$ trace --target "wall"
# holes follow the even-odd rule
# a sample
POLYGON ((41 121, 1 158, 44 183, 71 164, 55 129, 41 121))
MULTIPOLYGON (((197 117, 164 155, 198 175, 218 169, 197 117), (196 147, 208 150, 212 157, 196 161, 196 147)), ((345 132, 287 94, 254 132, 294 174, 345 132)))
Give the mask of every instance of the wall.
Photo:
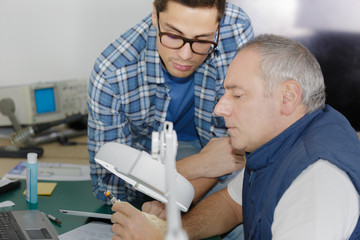
MULTIPOLYGON (((0 87, 9 85, 77 78, 88 78, 95 60, 101 51, 114 39, 152 11, 152 0, 0 0, 0 87)), ((327 101, 347 116, 355 127, 360 131, 360 16, 358 12, 360 8, 360 0, 227 0, 242 7, 252 19, 255 35, 266 32, 286 35, 300 41, 310 49, 318 59, 323 70, 327 87, 327 101)))
POLYGON ((360 0, 259 0, 228 0, 242 7, 248 14, 252 20, 255 34, 266 33, 272 33, 284 35, 299 41, 303 44, 315 55, 321 66, 324 75, 326 87, 327 102, 345 115, 356 130, 360 131, 360 16, 359 12, 360 8, 360 0))
POLYGON ((135 24, 152 11, 152 0, 137 0, 133 1, 121 0, 0 0, 0 87, 28 83, 62 80, 76 78, 88 78, 96 58, 104 48, 124 31, 135 24))
POLYGON ((307 35, 311 34, 317 31, 326 31, 355 32, 360 33, 360 13, 359 15, 360 4, 360 0, 272 0, 227 0, 241 7, 245 10, 252 20, 254 30, 256 34, 265 33, 273 33, 285 35, 293 37, 307 35))

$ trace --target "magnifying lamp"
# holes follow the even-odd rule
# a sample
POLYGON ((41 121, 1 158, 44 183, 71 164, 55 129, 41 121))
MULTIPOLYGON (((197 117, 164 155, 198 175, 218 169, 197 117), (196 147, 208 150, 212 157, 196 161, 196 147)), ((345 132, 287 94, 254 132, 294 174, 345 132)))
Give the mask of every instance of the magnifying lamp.
MULTIPOLYGON (((161 155, 160 151, 163 146, 159 146, 164 140, 159 139, 156 133, 153 136, 153 143, 153 156, 146 152, 135 149, 126 145, 114 142, 110 142, 103 145, 97 153, 95 157, 95 161, 120 178, 132 185, 137 190, 161 202, 166 203, 168 202, 169 192, 167 189, 166 166, 165 162, 161 161, 161 155)), ((175 198, 177 207, 182 211, 186 212, 191 204, 194 196, 194 189, 190 182, 175 170, 173 175, 175 192, 171 192, 177 197, 175 198)), ((165 159, 164 154, 162 159, 165 159)))

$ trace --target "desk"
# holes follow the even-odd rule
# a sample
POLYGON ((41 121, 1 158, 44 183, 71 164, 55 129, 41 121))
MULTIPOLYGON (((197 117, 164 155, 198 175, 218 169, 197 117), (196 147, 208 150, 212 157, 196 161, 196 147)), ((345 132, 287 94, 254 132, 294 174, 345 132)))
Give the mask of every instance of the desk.
MULTIPOLYGON (((74 210, 92 212, 111 214, 111 206, 106 205, 101 201, 95 198, 92 192, 91 181, 57 181, 57 186, 51 196, 38 196, 38 202, 37 209, 47 214, 51 214, 62 221, 62 225, 53 224, 60 235, 61 234, 83 225, 91 221, 91 219, 85 217, 68 215, 62 214, 57 211, 59 209, 74 210)), ((87 148, 87 136, 74 138, 70 140, 80 143, 74 146, 62 146, 57 142, 42 144, 44 151, 43 156, 37 159, 40 162, 55 162, 77 164, 89 164, 87 148)), ((21 187, 10 191, 4 194, 0 194, 0 202, 8 200, 13 201, 16 205, 12 207, 3 209, 4 210, 23 210, 32 208, 27 204, 23 193, 26 187, 26 180, 21 180, 21 187)), ((2 177, 20 162, 26 159, 8 158, 0 158, 0 176, 2 177)), ((7 139, 0 139, 0 146, 11 145, 7 139)), ((135 207, 140 208, 139 203, 132 203, 135 207)), ((207 240, 214 240, 219 239, 218 237, 214 237, 207 240)))
MULTIPOLYGON (((68 181, 58 181, 55 190, 51 196, 38 196, 38 200, 37 209, 47 214, 50 214, 62 221, 62 225, 53 224, 58 233, 61 234, 83 225, 91 220, 86 217, 66 215, 56 211, 59 209, 75 210, 82 211, 94 212, 112 214, 111 206, 105 205, 101 201, 96 199, 92 194, 91 185, 91 181, 76 181, 72 182, 68 181)), ((21 187, 0 195, 0 202, 8 200, 13 201, 16 205, 12 207, 5 208, 2 210, 19 210, 32 209, 33 207, 28 204, 25 199, 25 195, 23 193, 26 187, 26 180, 21 180, 21 187)))
MULTIPOLYGON (((77 164, 84 164, 88 165, 89 161, 87 149, 87 136, 81 136, 83 137, 71 138, 70 141, 79 143, 76 145, 63 146, 56 142, 42 144, 41 147, 43 147, 44 151, 43 155, 37 160, 40 162, 55 162, 77 164)), ((0 158, 0 177, 4 176, 8 172, 14 167, 21 161, 27 159, 13 158, 0 158)), ((0 146, 7 146, 11 145, 8 139, 0 139, 0 146)))
MULTIPOLYGON (((89 219, 85 217, 65 215, 58 212, 57 209, 61 209, 85 211, 112 214, 111 207, 103 204, 104 203, 93 196, 90 181, 57 181, 57 186, 51 196, 39 196, 37 208, 47 214, 50 214, 60 219, 63 223, 61 226, 54 224, 57 231, 61 234, 87 223, 89 219)), ((78 143, 77 145, 63 146, 56 142, 44 144, 40 145, 44 150, 43 155, 37 159, 40 162, 56 162, 76 164, 82 164, 89 165, 87 146, 87 136, 69 139, 78 143)), ((3 209, 6 210, 23 210, 33 208, 27 204, 23 192, 26 187, 26 180, 21 180, 21 187, 0 195, 0 202, 7 200, 13 201, 16 205, 10 208, 3 209)), ((0 176, 2 177, 21 161, 27 159, 15 158, 0 158, 0 176)), ((10 145, 9 140, 5 139, 0 139, 0 146, 10 145)))

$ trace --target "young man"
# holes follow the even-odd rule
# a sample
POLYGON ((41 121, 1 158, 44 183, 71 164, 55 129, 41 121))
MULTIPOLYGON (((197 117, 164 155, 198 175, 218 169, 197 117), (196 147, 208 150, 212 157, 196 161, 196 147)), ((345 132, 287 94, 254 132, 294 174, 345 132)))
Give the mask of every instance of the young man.
POLYGON ((151 151, 151 135, 153 131, 161 131, 166 120, 173 122, 179 138, 178 158, 183 158, 177 165, 178 171, 191 181, 194 186, 197 200, 215 184, 218 177, 241 168, 242 156, 233 151, 228 137, 223 119, 216 117, 213 111, 215 104, 225 92, 222 85, 228 66, 238 50, 242 45, 252 39, 253 34, 249 18, 241 9, 222 0, 191 1, 187 0, 155 0, 152 14, 118 38, 104 50, 96 62, 90 79, 88 107, 89 111, 88 132, 89 140, 88 144, 93 190, 98 199, 108 201, 102 193, 107 189, 111 190, 117 198, 125 201, 144 200, 144 196, 122 180, 95 163, 94 157, 99 148, 106 142, 115 141, 126 144, 140 150, 151 151), (213 165, 218 165, 221 161, 223 166, 217 173, 207 174, 213 165))
MULTIPOLYGON (((360 235, 359 209, 360 203, 360 142, 356 133, 344 116, 325 103, 325 89, 323 77, 319 64, 310 52, 299 43, 283 37, 271 35, 261 35, 241 50, 230 65, 224 84, 226 91, 216 106, 215 113, 224 117, 233 147, 246 152, 246 166, 226 188, 203 200, 183 217, 183 227, 188 232, 190 239, 200 239, 223 233, 240 223, 244 223, 245 239, 359 239, 360 235)), ((125 203, 113 205, 113 232, 118 235, 112 239, 140 239, 140 233, 158 240, 163 238, 164 222, 148 220, 140 211, 125 203)))

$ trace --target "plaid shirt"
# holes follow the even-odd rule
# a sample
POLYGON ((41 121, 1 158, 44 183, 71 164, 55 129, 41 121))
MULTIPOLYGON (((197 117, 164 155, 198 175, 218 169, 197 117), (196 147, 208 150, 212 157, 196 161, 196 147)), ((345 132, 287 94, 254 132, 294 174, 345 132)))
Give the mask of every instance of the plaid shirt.
MULTIPOLYGON (((151 137, 153 131, 161 131, 165 120, 170 99, 169 94, 170 89, 165 83, 161 67, 161 61, 156 46, 157 31, 152 24, 151 14, 135 26, 123 34, 104 50, 96 62, 90 78, 88 106, 89 113, 88 126, 88 146, 93 190, 98 199, 107 200, 102 193, 108 189, 121 200, 132 201, 143 198, 143 194, 137 192, 129 185, 94 162, 94 155, 104 143, 113 141, 118 142, 149 152, 151 148, 151 137)), ((196 70, 194 74, 194 89, 195 125, 201 143, 204 147, 211 138, 224 136, 226 132, 224 120, 213 113, 214 106, 224 93, 223 82, 228 66, 241 46, 253 38, 253 33, 249 17, 241 9, 231 4, 227 4, 224 17, 221 22, 219 43, 217 49, 211 54, 206 59, 196 70)))

